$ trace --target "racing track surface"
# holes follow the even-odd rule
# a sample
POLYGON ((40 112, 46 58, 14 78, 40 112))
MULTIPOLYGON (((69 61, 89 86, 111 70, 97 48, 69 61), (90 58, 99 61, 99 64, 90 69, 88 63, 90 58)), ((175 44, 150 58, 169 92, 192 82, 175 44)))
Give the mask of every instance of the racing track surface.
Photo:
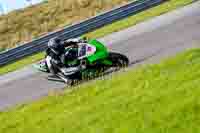
MULTIPOLYGON (((139 24, 135 26, 119 32, 113 34, 101 39, 100 40, 108 44, 108 46, 110 49, 127 55, 132 63, 132 66, 135 66, 135 63, 139 64, 150 63, 154 63, 159 61, 162 59, 175 54, 188 48, 200 46, 200 1, 193 4, 183 8, 164 15, 160 16, 148 21, 139 24)), ((35 70, 30 66, 23 69, 0 77, 0 108, 1 110, 16 104, 26 103, 39 98, 42 96, 47 95, 49 91, 56 90, 64 87, 64 83, 54 82, 46 80, 47 75, 42 73, 35 70)))

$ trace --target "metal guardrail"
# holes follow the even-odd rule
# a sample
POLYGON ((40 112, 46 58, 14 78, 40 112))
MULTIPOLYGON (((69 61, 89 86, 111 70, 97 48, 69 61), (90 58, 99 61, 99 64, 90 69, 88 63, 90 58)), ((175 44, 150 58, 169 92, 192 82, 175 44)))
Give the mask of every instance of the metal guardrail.
POLYGON ((139 1, 132 2, 128 4, 113 10, 109 11, 87 20, 82 22, 65 28, 59 31, 54 32, 47 35, 34 40, 17 47, 4 52, 0 53, 0 66, 6 65, 7 64, 11 62, 35 53, 37 53, 43 51, 47 48, 47 44, 49 40, 50 39, 59 35, 60 36, 65 40, 66 39, 77 37, 83 34, 87 33, 103 26, 109 24, 113 22, 138 13, 145 10, 158 5, 168 0, 137 0, 139 1))

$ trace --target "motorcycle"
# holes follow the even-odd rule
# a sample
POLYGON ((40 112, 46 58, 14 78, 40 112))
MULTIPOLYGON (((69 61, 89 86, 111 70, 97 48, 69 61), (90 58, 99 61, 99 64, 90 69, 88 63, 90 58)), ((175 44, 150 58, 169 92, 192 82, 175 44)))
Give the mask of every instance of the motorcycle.
MULTIPOLYGON (((56 78, 60 79, 69 85, 73 85, 75 82, 80 81, 85 79, 89 79, 93 78, 98 77, 101 75, 103 75, 110 69, 114 69, 114 71, 120 70, 120 69, 128 66, 129 64, 129 60, 126 56, 119 53, 111 52, 110 52, 104 44, 95 39, 90 39, 92 40, 89 40, 85 43, 80 43, 78 46, 78 57, 76 61, 77 64, 77 62, 79 63, 81 68, 79 71, 75 71, 69 74, 67 77, 63 75, 61 71, 54 66, 53 65, 55 71, 57 71, 56 78)), ((34 64, 34 67, 38 70, 46 73, 50 73, 50 71, 48 67, 48 63, 50 62, 51 58, 47 55, 46 58, 40 62, 36 64, 34 64)), ((74 61, 66 61, 66 64, 70 64, 74 63, 74 61)), ((64 50, 69 50, 69 47, 64 50)))

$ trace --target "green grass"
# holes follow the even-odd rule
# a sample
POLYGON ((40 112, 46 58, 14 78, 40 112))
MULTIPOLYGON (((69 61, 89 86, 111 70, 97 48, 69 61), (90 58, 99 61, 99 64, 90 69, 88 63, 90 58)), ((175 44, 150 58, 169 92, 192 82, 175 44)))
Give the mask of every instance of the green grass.
POLYGON ((7 49, 3 48, 0 48, 0 52, 5 51, 7 49))
POLYGON ((19 106, 6 112, 0 113, 0 132, 5 133, 33 133, 37 132, 54 133, 78 133, 129 133, 195 133, 200 132, 199 122, 200 124, 200 85, 200 49, 193 49, 168 60, 164 61, 159 64, 143 66, 144 67, 120 74, 115 74, 112 79, 93 81, 79 87, 75 87, 72 91, 65 92, 59 95, 53 93, 49 96, 35 103, 28 105, 19 106))
MULTIPOLYGON (((162 14, 170 11, 179 7, 181 7, 188 4, 192 2, 192 0, 170 0, 170 1, 156 7, 140 13, 136 15, 132 16, 122 20, 109 25, 89 33, 84 36, 88 36, 90 38, 97 38, 102 37, 109 34, 134 25, 140 22, 147 20, 151 18, 162 14)), ((31 58, 25 58, 22 60, 18 61, 13 64, 10 64, 0 68, 0 75, 3 74, 13 71, 19 68, 21 68, 27 65, 27 64, 31 64, 43 58, 43 55, 39 54, 32 57, 31 56, 32 60, 29 59, 31 58)))
POLYGON ((2 75, 6 73, 12 72, 18 69, 22 68, 27 65, 28 65, 33 62, 36 62, 43 59, 44 57, 44 53, 38 53, 40 54, 36 54, 25 58, 18 61, 12 63, 8 65, 4 66, 0 68, 0 75, 2 75))

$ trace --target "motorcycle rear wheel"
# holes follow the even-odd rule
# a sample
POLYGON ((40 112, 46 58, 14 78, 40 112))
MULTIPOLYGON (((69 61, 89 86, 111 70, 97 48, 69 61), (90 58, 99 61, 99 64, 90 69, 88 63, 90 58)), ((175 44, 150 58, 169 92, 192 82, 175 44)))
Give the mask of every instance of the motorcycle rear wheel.
POLYGON ((110 52, 109 55, 109 59, 112 61, 113 65, 111 66, 115 67, 120 68, 118 69, 128 67, 129 63, 129 59, 124 55, 120 54, 121 53, 110 52))

